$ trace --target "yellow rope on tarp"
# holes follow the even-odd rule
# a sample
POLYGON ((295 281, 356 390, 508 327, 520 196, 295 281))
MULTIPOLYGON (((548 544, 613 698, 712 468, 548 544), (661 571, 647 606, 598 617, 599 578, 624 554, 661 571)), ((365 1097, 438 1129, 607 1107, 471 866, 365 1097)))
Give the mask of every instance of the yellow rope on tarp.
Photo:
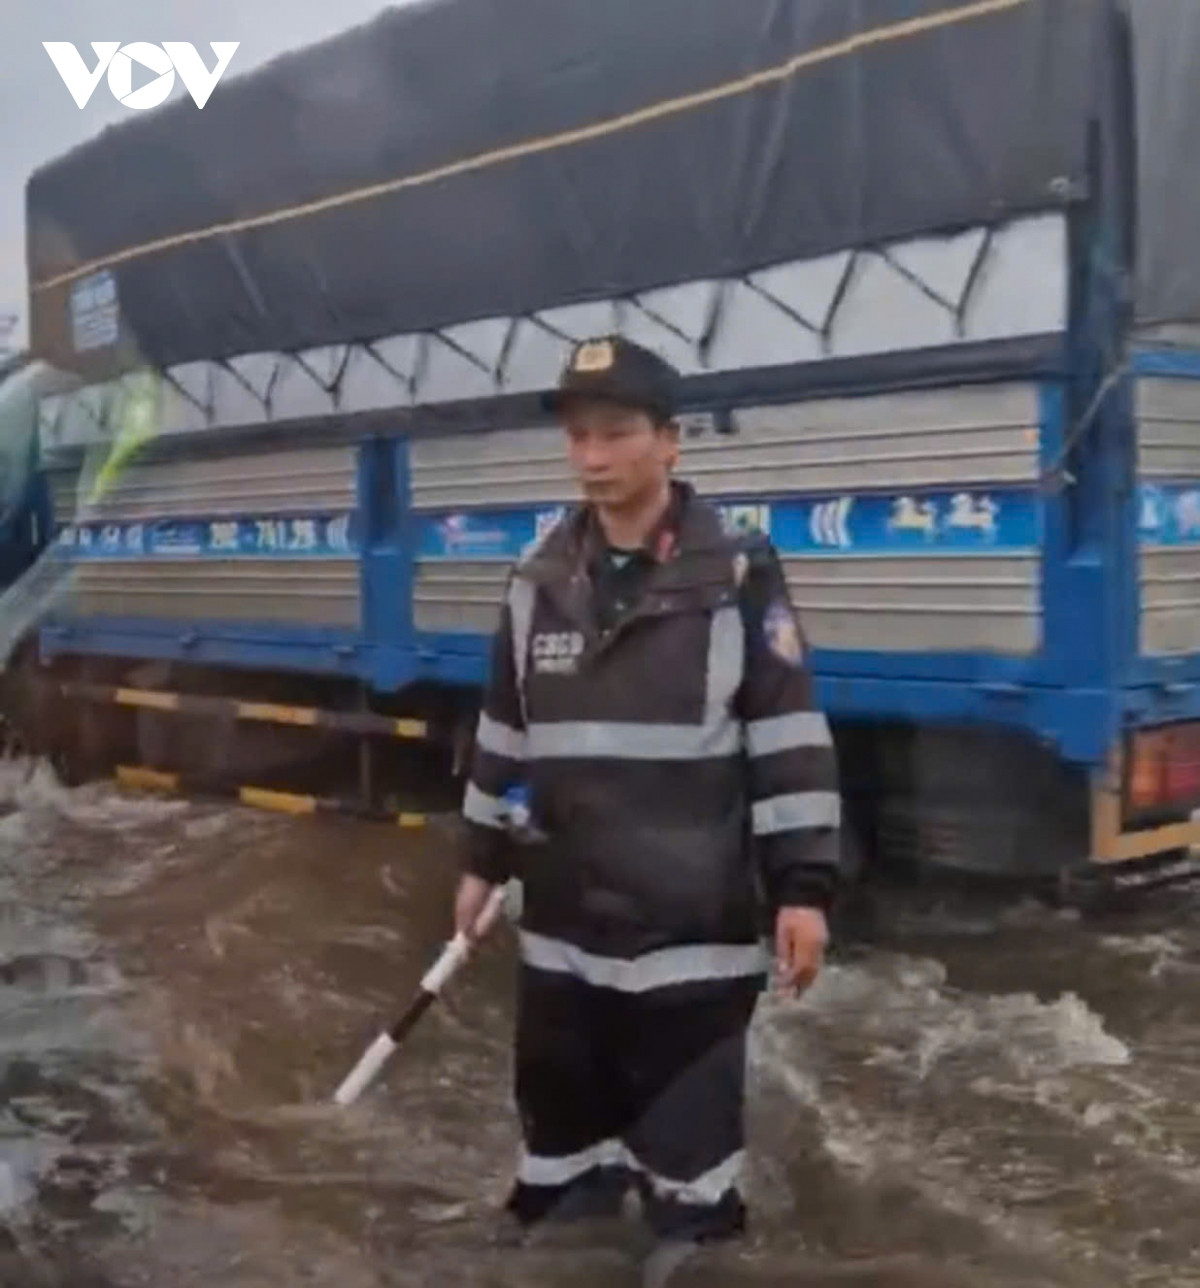
POLYGON ((152 240, 95 259, 64 272, 30 285, 31 292, 44 292, 93 272, 161 252, 224 235, 248 231, 336 209, 535 155, 592 141, 786 81, 809 68, 852 55, 870 47, 901 41, 1023 7, 1033 0, 975 0, 969 3, 920 17, 874 28, 796 55, 785 62, 700 91, 651 104, 643 108, 574 129, 505 146, 412 174, 365 186, 315 200, 152 240))

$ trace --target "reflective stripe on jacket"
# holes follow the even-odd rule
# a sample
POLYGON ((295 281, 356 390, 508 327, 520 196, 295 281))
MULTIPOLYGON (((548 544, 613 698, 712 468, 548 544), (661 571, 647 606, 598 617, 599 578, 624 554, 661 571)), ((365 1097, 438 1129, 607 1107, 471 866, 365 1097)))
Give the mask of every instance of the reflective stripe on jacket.
POLYGON ((750 943, 758 934, 762 904, 826 906, 837 878, 840 814, 835 753, 825 717, 815 709, 803 635, 791 609, 779 560, 767 541, 727 535, 716 511, 684 484, 674 484, 671 533, 634 602, 605 631, 599 627, 593 576, 599 527, 585 508, 574 511, 513 571, 496 634, 464 810, 470 833, 467 869, 496 882, 517 874, 525 882, 524 929, 601 954, 629 957, 679 944, 750 943), (505 793, 517 782, 529 786, 533 819, 545 842, 515 850, 507 834, 505 793))

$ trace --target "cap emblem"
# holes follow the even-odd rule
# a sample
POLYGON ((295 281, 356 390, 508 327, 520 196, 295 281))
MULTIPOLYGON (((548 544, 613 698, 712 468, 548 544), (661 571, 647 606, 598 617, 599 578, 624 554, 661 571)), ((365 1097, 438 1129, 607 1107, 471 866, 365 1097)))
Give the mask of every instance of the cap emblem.
POLYGON ((576 352, 573 363, 573 370, 577 372, 591 373, 609 370, 613 367, 615 360, 614 346, 610 340, 588 342, 581 345, 576 352))

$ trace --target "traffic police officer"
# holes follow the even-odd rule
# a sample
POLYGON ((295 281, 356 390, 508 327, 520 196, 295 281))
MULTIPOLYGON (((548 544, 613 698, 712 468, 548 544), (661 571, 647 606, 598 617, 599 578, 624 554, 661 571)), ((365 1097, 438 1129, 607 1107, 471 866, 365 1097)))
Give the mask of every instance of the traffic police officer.
POLYGON ((469 931, 493 885, 518 876, 523 885, 515 1081, 524 1148, 507 1209, 522 1229, 549 1219, 616 1214, 629 1187, 639 1190, 645 1217, 659 1239, 689 1243, 733 1237, 744 1228, 742 1122, 746 1033, 770 968, 762 915, 770 916, 778 978, 786 988, 804 990, 820 969, 838 866, 840 811, 835 756, 827 722, 815 706, 804 641, 775 552, 765 538, 727 534, 717 511, 671 475, 678 458, 677 373, 654 353, 614 335, 578 345, 550 402, 566 430, 570 459, 585 497, 514 569, 506 589, 464 803, 470 845, 456 903, 456 926, 469 931), (526 787, 536 842, 513 846, 506 793, 526 787))

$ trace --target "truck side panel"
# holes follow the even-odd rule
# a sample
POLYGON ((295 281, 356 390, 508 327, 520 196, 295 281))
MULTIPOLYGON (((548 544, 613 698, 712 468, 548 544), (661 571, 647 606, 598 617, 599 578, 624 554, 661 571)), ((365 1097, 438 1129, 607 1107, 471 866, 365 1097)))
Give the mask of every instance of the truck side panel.
POLYGON ((1179 657, 1200 653, 1200 379, 1146 375, 1138 380, 1135 395, 1138 437, 1140 568, 1140 652, 1147 657, 1179 657))
MULTIPOLYGON (((1034 488, 1039 466, 1039 391, 1034 384, 1007 384, 795 403, 737 411, 732 434, 707 429, 685 441, 681 473, 704 494, 722 501, 732 522, 768 529, 783 558, 792 595, 817 648, 874 652, 975 652, 1031 656, 1041 649, 1041 503, 1034 488)), ((573 492, 561 443, 553 432, 525 429, 477 436, 421 438, 411 445, 413 500, 421 533, 414 594, 415 623, 421 632, 486 631, 495 619, 506 563, 573 492)))

